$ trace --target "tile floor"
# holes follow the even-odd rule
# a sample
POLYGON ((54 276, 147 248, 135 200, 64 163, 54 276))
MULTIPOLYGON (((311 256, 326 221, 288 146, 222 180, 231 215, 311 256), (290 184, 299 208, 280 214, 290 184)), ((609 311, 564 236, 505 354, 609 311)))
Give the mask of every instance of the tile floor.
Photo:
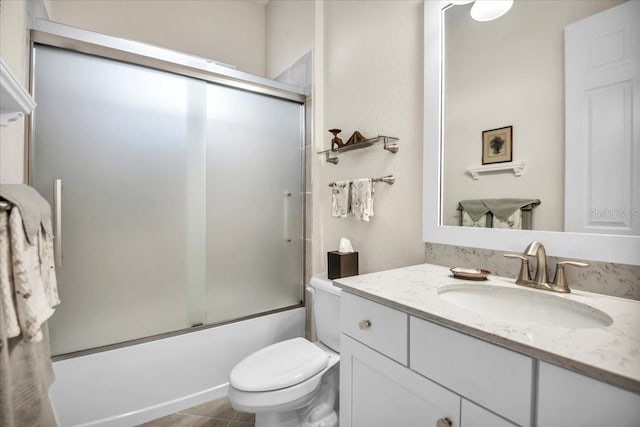
POLYGON ((227 397, 214 400, 143 424, 139 427, 244 427, 255 426, 255 414, 240 413, 234 410, 227 397))

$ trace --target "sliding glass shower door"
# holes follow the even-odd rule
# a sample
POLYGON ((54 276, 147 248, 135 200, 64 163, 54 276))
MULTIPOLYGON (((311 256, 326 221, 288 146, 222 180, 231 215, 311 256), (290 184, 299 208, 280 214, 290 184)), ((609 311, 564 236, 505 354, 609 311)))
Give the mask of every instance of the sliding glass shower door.
POLYGON ((303 255, 302 224, 302 146, 292 149, 292 141, 301 141, 303 113, 299 105, 288 101, 254 94, 222 86, 208 85, 207 142, 207 323, 214 323, 295 304, 301 300, 303 255))
POLYGON ((62 354, 140 338, 209 323, 218 323, 300 303, 302 276, 302 104, 222 86, 181 75, 42 45, 35 45, 34 93, 38 106, 34 119, 30 153, 30 183, 61 210, 61 229, 56 231, 61 245, 62 264, 56 267, 62 303, 50 321, 52 354, 62 354), (62 193, 54 200, 53 181, 62 180, 62 193))

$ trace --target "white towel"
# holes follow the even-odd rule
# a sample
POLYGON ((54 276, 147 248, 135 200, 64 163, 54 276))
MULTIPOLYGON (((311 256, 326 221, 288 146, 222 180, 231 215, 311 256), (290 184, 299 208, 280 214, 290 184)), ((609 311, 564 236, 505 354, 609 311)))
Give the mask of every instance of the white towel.
POLYGON ((18 321, 14 297, 11 255, 9 227, 9 216, 10 210, 0 211, 0 303, 2 306, 2 313, 4 316, 4 325, 8 339, 20 335, 20 327, 18 321))
POLYGON ((16 336, 20 333, 29 341, 36 342, 42 339, 41 325, 54 313, 53 307, 60 303, 58 295, 53 258, 53 238, 41 227, 38 232, 36 241, 30 244, 24 230, 20 211, 17 207, 13 207, 10 212, 8 220, 8 239, 7 240, 6 212, 0 218, 0 230, 3 243, 0 247, 0 275, 2 291, 0 295, 4 309, 9 304, 15 304, 15 310, 5 310, 6 322, 8 337, 16 336), (9 252, 7 255, 5 240, 9 241, 9 252), (15 329, 16 321, 19 326, 19 332, 15 329), (7 288, 10 294, 7 302, 7 288))
POLYGON ((332 205, 331 210, 332 216, 338 218, 342 218, 347 217, 350 211, 350 181, 338 181, 333 183, 331 188, 332 190, 332 205))
POLYGON ((373 208, 374 202, 374 184, 372 178, 365 178, 352 181, 351 188, 351 207, 353 215, 358 219, 367 222, 374 216, 374 212, 373 208))

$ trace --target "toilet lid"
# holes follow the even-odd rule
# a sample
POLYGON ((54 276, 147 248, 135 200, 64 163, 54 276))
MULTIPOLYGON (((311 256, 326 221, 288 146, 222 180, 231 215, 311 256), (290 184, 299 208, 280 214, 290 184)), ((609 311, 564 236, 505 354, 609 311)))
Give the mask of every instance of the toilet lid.
POLYGON ((321 371, 327 366, 329 358, 328 354, 315 345, 303 338, 295 338, 268 346, 248 356, 234 367, 230 375, 230 383, 235 389, 246 391, 270 391, 285 388, 301 383, 321 371))

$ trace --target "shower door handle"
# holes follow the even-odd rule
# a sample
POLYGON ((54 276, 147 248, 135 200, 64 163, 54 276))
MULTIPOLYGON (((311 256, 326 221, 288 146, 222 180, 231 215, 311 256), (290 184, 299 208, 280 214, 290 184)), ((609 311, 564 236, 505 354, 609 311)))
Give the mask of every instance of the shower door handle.
POLYGON ((283 207, 284 211, 283 216, 283 230, 284 240, 289 244, 292 240, 290 233, 289 214, 290 206, 292 195, 291 191, 285 190, 284 193, 284 203, 283 207))
POLYGON ((62 191, 62 179, 55 179, 54 182, 53 194, 54 208, 54 246, 55 264, 58 269, 62 267, 62 191))

